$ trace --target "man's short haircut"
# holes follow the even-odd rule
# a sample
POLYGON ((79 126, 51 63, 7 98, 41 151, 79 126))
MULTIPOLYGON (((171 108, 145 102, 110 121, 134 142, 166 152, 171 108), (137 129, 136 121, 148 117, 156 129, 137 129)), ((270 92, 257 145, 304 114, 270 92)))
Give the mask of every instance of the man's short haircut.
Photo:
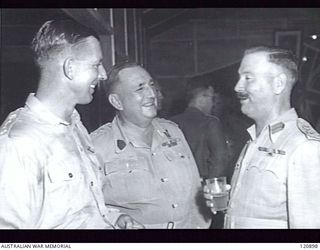
POLYGON ((51 20, 44 23, 36 34, 32 42, 31 47, 35 55, 35 58, 39 66, 45 61, 55 58, 59 53, 69 46, 76 44, 89 37, 92 36, 99 40, 98 34, 92 29, 74 21, 70 19, 65 19, 63 20, 51 20))
POLYGON ((193 100, 201 93, 208 90, 209 87, 211 87, 215 89, 214 87, 214 83, 210 80, 203 79, 199 79, 196 77, 191 79, 187 82, 186 89, 186 100, 188 104, 193 100))
POLYGON ((293 52, 289 50, 278 47, 268 46, 258 46, 245 50, 244 55, 252 54, 258 52, 266 52, 268 55, 268 61, 277 65, 281 67, 287 74, 290 78, 290 80, 292 84, 292 86, 295 84, 299 77, 298 64, 297 59, 293 52))
POLYGON ((108 79, 103 84, 105 90, 107 94, 108 95, 112 93, 114 93, 115 89, 119 82, 120 81, 119 76, 120 71, 126 68, 139 67, 143 67, 138 64, 139 63, 126 61, 114 65, 109 71, 108 74, 108 79))

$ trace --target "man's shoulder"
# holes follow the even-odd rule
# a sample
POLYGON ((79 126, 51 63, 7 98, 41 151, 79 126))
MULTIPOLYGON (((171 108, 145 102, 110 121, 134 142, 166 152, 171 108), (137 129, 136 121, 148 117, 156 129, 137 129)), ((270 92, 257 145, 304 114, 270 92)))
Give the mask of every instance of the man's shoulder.
POLYGON ((34 122, 31 116, 26 115, 25 110, 24 108, 19 108, 9 114, 3 123, 0 128, 0 135, 6 135, 9 137, 15 137, 26 136, 31 135, 31 131, 34 130, 34 122))
POLYGON ((178 124, 175 122, 174 121, 162 118, 155 118, 156 121, 162 126, 168 128, 166 127, 178 128, 178 124))
POLYGON ((316 141, 320 142, 320 134, 312 127, 310 123, 309 123, 305 120, 301 118, 298 118, 296 122, 296 125, 299 131, 307 140, 316 141))
POLYGON ((216 117, 218 116, 208 114, 206 115, 205 116, 207 120, 207 121, 214 122, 221 122, 220 119, 221 118, 216 117))
POLYGON ((91 137, 93 141, 104 139, 109 138, 107 137, 112 137, 112 123, 109 122, 101 126, 92 132, 90 133, 90 137, 91 137))

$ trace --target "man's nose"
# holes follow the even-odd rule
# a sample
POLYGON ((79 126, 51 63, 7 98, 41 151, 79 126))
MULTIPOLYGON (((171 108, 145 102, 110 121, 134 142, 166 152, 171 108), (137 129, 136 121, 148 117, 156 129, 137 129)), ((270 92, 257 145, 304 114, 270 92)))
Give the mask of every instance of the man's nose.
POLYGON ((156 97, 156 90, 154 86, 148 85, 147 85, 146 89, 146 93, 147 97, 154 98, 156 97))
POLYGON ((236 92, 240 92, 243 88, 243 84, 241 80, 242 79, 239 79, 234 88, 235 93, 236 92))
POLYGON ((98 75, 99 79, 100 80, 107 80, 108 77, 107 76, 106 70, 105 70, 104 66, 101 65, 100 69, 99 67, 99 77, 98 75))

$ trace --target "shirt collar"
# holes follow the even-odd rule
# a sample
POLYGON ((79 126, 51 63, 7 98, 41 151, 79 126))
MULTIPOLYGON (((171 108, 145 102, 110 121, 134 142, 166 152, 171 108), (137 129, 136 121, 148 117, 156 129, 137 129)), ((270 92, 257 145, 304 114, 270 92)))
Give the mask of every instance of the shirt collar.
POLYGON ((30 93, 26 101, 26 105, 31 111, 35 113, 43 120, 51 124, 56 125, 61 125, 59 124, 66 125, 66 126, 77 122, 80 121, 80 116, 78 112, 77 112, 75 108, 71 116, 71 123, 68 122, 62 119, 54 114, 43 104, 40 101, 35 95, 34 93, 30 93))
MULTIPOLYGON (((267 131, 270 139, 273 143, 275 142, 281 133, 278 132, 282 131, 285 127, 287 122, 294 120, 298 118, 298 116, 294 108, 291 108, 291 109, 287 111, 277 118, 269 123, 262 131, 267 131)), ((247 129, 247 130, 252 140, 256 140, 256 125, 254 124, 247 129)))
MULTIPOLYGON (((116 153, 120 153, 125 150, 127 146, 130 142, 134 147, 141 147, 138 145, 128 137, 127 136, 124 131, 119 118, 117 114, 112 122, 112 132, 114 136, 114 145, 115 151, 116 153)), ((157 146, 159 141, 161 142, 165 140, 167 140, 171 138, 171 136, 168 131, 162 127, 157 118, 156 118, 152 120, 152 126, 154 127, 153 138, 152 148, 156 147, 157 146)))

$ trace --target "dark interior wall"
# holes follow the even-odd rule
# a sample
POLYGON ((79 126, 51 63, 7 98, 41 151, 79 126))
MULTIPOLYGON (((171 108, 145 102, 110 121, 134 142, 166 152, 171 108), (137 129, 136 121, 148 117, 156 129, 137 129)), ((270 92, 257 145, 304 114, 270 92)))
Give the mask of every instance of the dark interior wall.
POLYGON ((182 101, 184 97, 184 87, 187 80, 195 76, 211 73, 212 81, 224 85, 228 85, 226 89, 232 90, 237 80, 237 69, 235 72, 233 65, 241 60, 242 54, 246 48, 257 45, 274 45, 275 39, 275 33, 278 31, 299 31, 301 35, 301 41, 300 46, 302 55, 303 43, 309 39, 309 35, 313 33, 320 33, 320 9, 260 9, 226 10, 207 9, 203 11, 189 15, 190 19, 182 21, 178 24, 167 29, 156 35, 153 34, 149 36, 148 45, 148 66, 158 80, 162 87, 165 97, 165 113, 171 115, 181 111, 182 101), (223 76, 219 73, 213 74, 222 70, 224 72, 223 76))
POLYGON ((64 13, 58 9, 1 9, 1 82, 0 124, 5 118, 9 113, 17 108, 24 106, 28 93, 36 91, 38 78, 38 71, 34 63, 32 53, 30 46, 33 37, 44 21, 52 19, 65 17, 64 13))
MULTIPOLYGON (((188 13, 177 21, 176 18, 168 18, 163 22, 165 15, 170 15, 174 17, 175 10, 148 9, 149 19, 146 19, 142 9, 117 9, 113 11, 109 9, 98 10, 106 25, 112 18, 114 37, 102 33, 102 46, 105 59, 104 63, 107 70, 114 63, 127 58, 143 63, 147 68, 159 81, 165 96, 164 109, 162 113, 167 117, 184 109, 184 85, 187 80, 193 77, 209 75, 217 84, 226 86, 226 93, 231 93, 237 78, 236 65, 239 61, 245 48, 261 43, 270 45, 274 43, 274 34, 278 30, 300 31, 302 35, 301 40, 301 55, 306 54, 314 59, 316 51, 320 51, 320 45, 315 46, 317 50, 311 49, 304 51, 303 43, 308 41, 308 36, 313 33, 320 33, 320 9, 242 9, 207 9, 199 11, 192 9, 181 13, 188 13), (151 20, 156 20, 159 25, 155 25, 151 20)), ((62 9, 1 9, 1 78, 0 123, 13 110, 24 105, 25 100, 29 92, 34 92, 37 85, 38 75, 32 59, 32 55, 29 47, 32 37, 45 20, 64 17, 69 17, 62 9)), ((91 104, 78 107, 86 126, 91 131, 101 124, 111 120, 113 116, 112 109, 107 102, 101 86, 96 91, 94 100, 91 104)), ((303 94, 303 98, 307 98, 315 116, 319 116, 319 95, 320 91, 319 78, 316 74, 307 84, 301 83, 301 91, 296 96, 303 94), (313 86, 318 87, 318 93, 307 90, 313 86)), ((304 79, 310 75, 310 69, 319 67, 320 54, 317 60, 304 62, 304 79)), ((79 20, 87 24, 88 17, 79 15, 79 20)))

